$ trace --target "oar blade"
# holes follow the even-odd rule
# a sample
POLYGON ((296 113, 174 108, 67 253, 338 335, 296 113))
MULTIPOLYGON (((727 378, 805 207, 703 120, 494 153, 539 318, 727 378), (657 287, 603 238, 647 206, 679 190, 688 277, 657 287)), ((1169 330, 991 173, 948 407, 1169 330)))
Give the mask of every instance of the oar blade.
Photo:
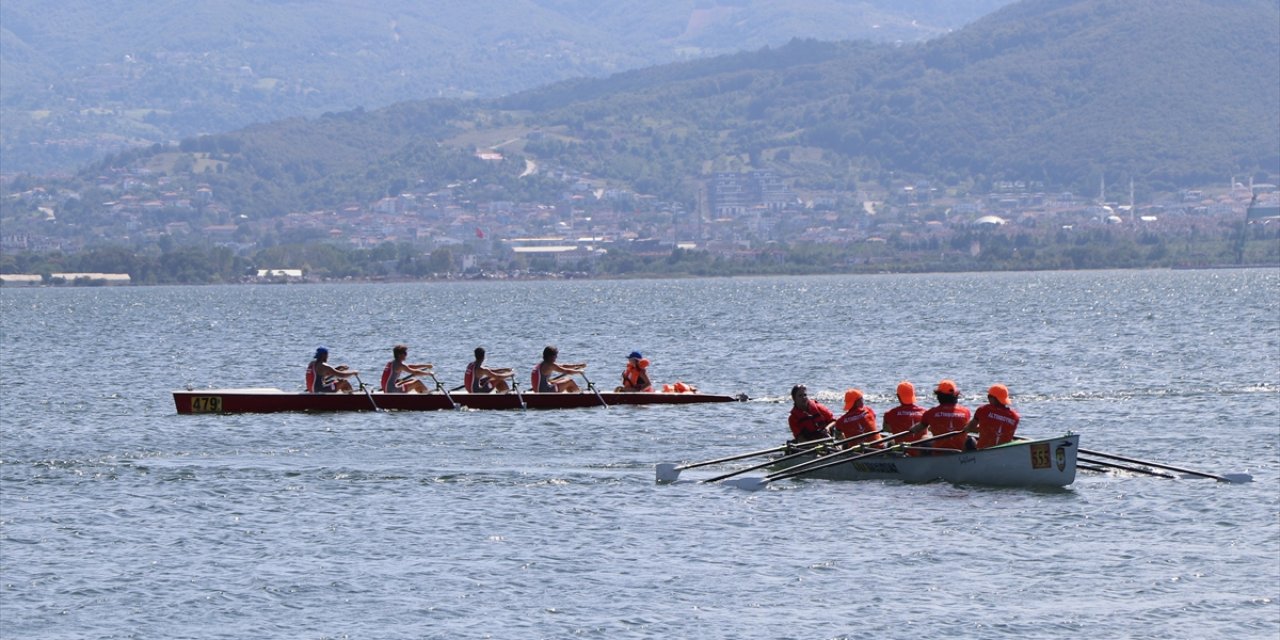
POLYGON ((744 476, 725 480, 720 483, 748 491, 758 491, 765 488, 769 482, 766 478, 755 476, 744 476))
POLYGON ((655 469, 657 483, 662 484, 674 483, 679 477, 681 471, 675 463, 658 463, 655 469))
POLYGON ((1253 481, 1252 475, 1247 473, 1227 473, 1222 475, 1228 482, 1238 484, 1249 483, 1253 481))

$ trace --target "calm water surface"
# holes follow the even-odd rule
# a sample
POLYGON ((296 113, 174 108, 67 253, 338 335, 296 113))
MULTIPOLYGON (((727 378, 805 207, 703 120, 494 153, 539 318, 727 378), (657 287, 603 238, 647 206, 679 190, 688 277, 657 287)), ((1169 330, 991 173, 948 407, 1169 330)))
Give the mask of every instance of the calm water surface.
MULTIPOLYGON (((1280 270, 1241 270, 771 278, 664 281, 0 290, 0 635, 6 638, 863 638, 1270 638, 1280 633, 1280 270), (905 377, 924 387, 954 377, 972 407, 994 381, 1009 384, 1027 436, 1081 432, 1082 446, 1212 471, 1252 473, 1251 485, 1082 473, 1072 488, 1052 492, 938 484, 783 482, 757 493, 691 482, 655 486, 653 464, 708 459, 777 445, 786 435, 787 389, 799 381, 834 408, 846 387, 859 386, 879 413, 891 407, 894 385, 905 377), (523 380, 545 343, 557 344, 565 361, 587 361, 593 381, 612 387, 632 349, 646 353, 655 382, 685 380, 712 392, 749 394, 746 404, 538 412, 470 412, 178 417, 169 392, 180 387, 261 386, 300 389, 303 369, 316 345, 375 380, 396 341, 411 345, 410 360, 434 362, 444 382, 457 384, 474 346, 487 346, 492 364, 519 367, 523 380)), ((687 481, 711 476, 709 469, 685 471, 687 481)))

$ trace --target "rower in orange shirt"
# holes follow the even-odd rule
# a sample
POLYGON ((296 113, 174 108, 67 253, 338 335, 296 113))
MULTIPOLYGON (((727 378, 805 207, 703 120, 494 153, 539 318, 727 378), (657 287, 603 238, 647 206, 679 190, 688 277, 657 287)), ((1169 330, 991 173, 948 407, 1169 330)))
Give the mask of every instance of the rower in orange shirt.
MULTIPOLYGON (((882 422, 883 428, 895 435, 909 430, 921 422, 926 411, 923 407, 915 404, 916 396, 914 385, 908 381, 902 381, 897 385, 896 392, 900 405, 889 410, 883 415, 882 422)), ((897 439, 896 442, 908 444, 925 437, 925 433, 914 433, 897 439)), ((911 456, 920 455, 918 450, 908 450, 907 454, 911 456)))
POLYGON ((914 434, 922 434, 927 429, 934 437, 952 433, 956 435, 935 440, 930 443, 933 448, 963 450, 965 446, 965 429, 971 418, 971 410, 957 403, 961 395, 953 380, 943 379, 935 389, 935 397, 939 404, 925 412, 920 423, 910 430, 914 434))
POLYGON ((877 442, 880 438, 876 424, 876 415, 873 409, 865 404, 862 392, 857 389, 849 389, 845 392, 844 405, 846 413, 836 420, 835 425, 839 438, 848 438, 869 433, 877 433, 877 435, 869 438, 864 438, 854 443, 848 443, 847 447, 862 446, 877 442))
POLYGON ((984 449, 1009 442, 1013 439, 1021 417, 1011 406, 1009 391, 1005 384, 996 384, 988 389, 988 404, 979 407, 965 428, 966 432, 975 432, 979 435, 976 440, 970 436, 966 442, 966 450, 984 449))

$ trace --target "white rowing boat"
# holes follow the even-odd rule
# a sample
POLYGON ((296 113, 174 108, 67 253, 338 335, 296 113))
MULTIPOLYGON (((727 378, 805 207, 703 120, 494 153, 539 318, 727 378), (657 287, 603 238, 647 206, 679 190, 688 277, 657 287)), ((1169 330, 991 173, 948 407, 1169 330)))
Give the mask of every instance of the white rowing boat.
MULTIPOLYGON (((795 477, 835 480, 896 480, 915 483, 939 480, 957 483, 1026 487, 1044 486, 1061 487, 1073 484, 1076 473, 1079 434, 1068 434, 1060 437, 1032 440, 1021 440, 982 450, 920 456, 908 456, 896 451, 878 455, 850 454, 851 460, 799 473, 795 477)), ((774 466, 775 472, 770 475, 785 479, 787 470, 814 459, 816 455, 790 458, 774 466)))

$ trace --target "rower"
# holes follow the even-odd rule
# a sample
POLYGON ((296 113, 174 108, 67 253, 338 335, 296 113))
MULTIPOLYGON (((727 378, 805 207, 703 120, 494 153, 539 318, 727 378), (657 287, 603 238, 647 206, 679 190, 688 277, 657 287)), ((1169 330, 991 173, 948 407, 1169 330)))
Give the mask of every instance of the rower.
POLYGON ((978 438, 969 437, 966 441, 966 450, 983 449, 1010 442, 1013 438, 1021 417, 1011 406, 1009 391, 1005 384, 996 384, 988 389, 988 403, 978 408, 965 428, 966 432, 977 432, 978 438))
POLYGON ((482 346, 474 349, 474 361, 468 364, 464 374, 464 389, 470 393, 489 393, 495 391, 499 393, 506 393, 511 389, 505 380, 514 376, 513 370, 509 368, 487 368, 483 365, 486 355, 486 351, 482 346))
MULTIPOLYGON (((835 421, 834 428, 839 434, 832 434, 842 439, 869 433, 876 433, 877 435, 864 440, 863 445, 877 443, 880 439, 876 423, 876 415, 873 409, 865 404, 863 394, 860 390, 852 388, 845 392, 844 403, 845 413, 835 421)), ((849 443, 847 447, 858 446, 849 443)))
POLYGON ((567 392, 579 392, 580 388, 570 376, 583 374, 587 365, 583 363, 571 364, 557 364, 558 348, 549 345, 544 348, 541 362, 532 369, 531 376, 531 387, 533 391, 542 393, 567 392), (557 376, 553 374, 562 374, 557 376))
POLYGON ((352 391, 352 386, 346 378, 357 376, 359 372, 351 369, 344 365, 335 368, 327 363, 329 351, 326 347, 320 346, 316 351, 312 361, 308 365, 306 370, 305 381, 307 391, 311 393, 335 393, 340 391, 347 392, 352 391))
MULTIPOLYGON (((926 410, 922 407, 916 404, 916 394, 914 386, 911 382, 903 380, 896 386, 896 394, 900 404, 884 413, 882 420, 883 428, 893 434, 898 434, 909 430, 921 422, 926 410)), ((898 441, 908 445, 926 436, 923 432, 901 437, 898 441)), ((919 450, 908 449, 907 454, 911 456, 919 455, 919 450)))
POLYGON ((385 364, 381 378, 382 390, 386 393, 429 393, 428 387, 421 381, 416 376, 430 376, 433 365, 428 363, 424 364, 409 364, 404 362, 408 349, 407 345, 398 344, 393 347, 393 359, 385 364))
POLYGON ((971 413, 968 408, 958 404, 961 394, 953 380, 943 379, 934 390, 938 405, 926 411, 922 417, 921 422, 911 429, 912 434, 922 434, 927 428, 935 437, 955 432, 953 437, 941 438, 933 441, 930 446, 945 449, 962 450, 965 444, 964 431, 971 418, 971 413))

